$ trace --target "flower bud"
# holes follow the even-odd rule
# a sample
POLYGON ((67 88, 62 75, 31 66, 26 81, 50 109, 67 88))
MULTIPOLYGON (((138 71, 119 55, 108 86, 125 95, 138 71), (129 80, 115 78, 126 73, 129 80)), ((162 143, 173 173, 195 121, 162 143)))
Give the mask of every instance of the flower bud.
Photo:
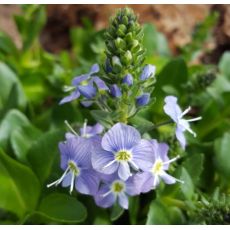
POLYGON ((148 93, 143 93, 143 94, 137 97, 136 100, 136 104, 139 106, 144 106, 148 104, 150 100, 150 94, 148 93))
POLYGON ((133 76, 131 74, 127 74, 123 79, 122 83, 123 81, 123 83, 128 85, 129 86, 133 85, 133 76))
POLYGON ((113 97, 121 97, 122 95, 120 88, 115 84, 113 84, 110 88, 110 92, 113 97))
POLYGON ((152 76, 156 75, 155 74, 156 68, 154 65, 147 64, 149 65, 147 65, 144 67, 140 77, 140 81, 141 79, 142 81, 146 80, 152 76))

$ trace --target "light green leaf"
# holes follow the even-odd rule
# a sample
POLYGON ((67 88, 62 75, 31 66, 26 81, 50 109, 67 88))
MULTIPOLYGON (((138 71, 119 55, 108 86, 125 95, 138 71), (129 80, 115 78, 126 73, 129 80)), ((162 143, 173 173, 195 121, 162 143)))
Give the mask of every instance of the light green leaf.
POLYGON ((146 224, 149 225, 157 224, 161 225, 170 224, 169 217, 167 210, 167 209, 159 200, 155 200, 151 202, 150 207, 147 218, 147 220, 146 224))
POLYGON ((33 211, 36 207, 40 192, 40 185, 37 178, 31 170, 27 167, 19 163, 12 159, 8 156, 0 149, 0 195, 1 193, 0 206, 1 208, 15 213, 21 218, 28 212, 33 211))
POLYGON ((42 132, 33 126, 31 125, 29 126, 25 126, 16 128, 12 133, 10 140, 11 142, 12 147, 18 160, 22 161, 23 162, 27 162, 27 153, 31 145, 41 136, 42 132))
POLYGON ((36 174, 41 182, 42 183, 44 183, 48 178, 49 177, 55 162, 59 163, 57 162, 60 156, 58 149, 58 144, 59 142, 64 140, 64 131, 56 130, 55 131, 51 131, 46 133, 40 137, 37 141, 33 143, 28 152, 27 157, 27 158, 31 165, 33 170, 36 174))
POLYGON ((229 153, 230 147, 230 133, 225 133, 222 138, 216 140, 214 144, 215 156, 215 164, 218 169, 219 172, 224 176, 228 178, 230 178, 230 151, 229 153))
POLYGON ((19 127, 28 125, 30 124, 28 119, 19 111, 14 109, 12 109, 6 114, 0 125, 0 145, 4 148, 8 147, 7 146, 8 140, 9 139, 11 134, 15 129, 19 127))
POLYGON ((110 216, 111 221, 115 221, 116 220, 124 213, 124 209, 121 207, 116 203, 112 208, 110 216))
POLYGON ((17 76, 5 63, 1 62, 0 63, 0 84, 1 88, 0 93, 0 106, 1 104, 5 105, 8 99, 11 90, 13 85, 15 84, 17 85, 16 89, 18 92, 18 106, 24 108, 26 104, 26 97, 23 90, 22 86, 17 76))
POLYGON ((80 202, 75 198, 68 195, 63 194, 59 193, 53 193, 53 194, 46 196, 41 202, 40 206, 38 210, 41 214, 46 216, 46 217, 58 222, 75 223, 81 222, 84 221, 87 216, 87 211, 83 204, 80 202))
POLYGON ((230 81, 230 67, 229 69, 230 63, 230 52, 228 51, 226 52, 222 55, 222 56, 218 65, 220 70, 223 75, 225 75, 230 81))

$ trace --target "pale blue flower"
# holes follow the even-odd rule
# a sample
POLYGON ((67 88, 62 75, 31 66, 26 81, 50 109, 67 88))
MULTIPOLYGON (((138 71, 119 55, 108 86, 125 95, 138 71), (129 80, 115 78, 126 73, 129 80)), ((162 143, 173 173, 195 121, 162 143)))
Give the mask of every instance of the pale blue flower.
POLYGON ((97 192, 99 184, 99 178, 97 174, 93 169, 91 163, 91 152, 92 144, 87 139, 80 137, 68 138, 65 142, 59 143, 59 149, 61 153, 61 167, 64 172, 62 176, 57 180, 46 186, 49 187, 54 185, 56 186, 61 183, 63 187, 70 187, 70 192, 71 194, 74 188, 78 191, 83 194, 93 195, 97 192))
POLYGON ((110 92, 113 97, 121 97, 122 95, 120 88, 115 84, 113 84, 110 88, 110 92))
POLYGON ((103 137, 101 143, 101 145, 95 146, 92 155, 92 160, 93 168, 99 172, 106 174, 112 174, 118 171, 118 176, 123 180, 127 180, 132 174, 131 169, 137 170, 141 169, 141 170, 145 171, 147 167, 151 165, 152 153, 152 145, 149 141, 141 139, 140 134, 134 127, 120 123, 116 123, 103 137))
POLYGON ((133 76, 131 74, 127 74, 123 79, 122 82, 123 84, 127 84, 129 86, 133 85, 133 76))
POLYGON ((128 196, 132 196, 137 195, 139 194, 139 190, 137 188, 133 183, 133 177, 130 177, 128 180, 124 181, 120 179, 117 175, 118 174, 112 174, 103 178, 102 183, 98 191, 94 197, 96 204, 101 207, 106 208, 110 207, 116 203, 117 202, 122 208, 127 209, 128 209, 128 196))
POLYGON ((164 110, 166 114, 170 116, 170 117, 176 124, 176 137, 180 143, 183 149, 185 148, 186 144, 186 140, 184 134, 184 133, 186 130, 190 132, 195 137, 196 137, 196 133, 191 130, 189 123, 190 122, 196 121, 202 119, 202 117, 199 117, 186 120, 182 117, 185 115, 190 111, 191 107, 188 107, 183 113, 180 107, 178 106, 177 102, 177 98, 174 96, 167 96, 164 101, 165 101, 164 110))
POLYGON ((164 143, 159 143, 155 140, 151 140, 151 142, 153 146, 153 150, 151 162, 152 162, 151 166, 144 172, 140 172, 135 175, 134 178, 134 183, 137 188, 138 189, 143 193, 149 192, 150 190, 154 189, 159 185, 160 181, 161 180, 162 180, 167 184, 173 184, 177 182, 179 182, 184 183, 184 182, 175 178, 167 173, 170 163, 174 162, 175 161, 179 158, 178 156, 174 158, 170 159, 169 159, 167 155, 168 153, 168 145, 164 143))

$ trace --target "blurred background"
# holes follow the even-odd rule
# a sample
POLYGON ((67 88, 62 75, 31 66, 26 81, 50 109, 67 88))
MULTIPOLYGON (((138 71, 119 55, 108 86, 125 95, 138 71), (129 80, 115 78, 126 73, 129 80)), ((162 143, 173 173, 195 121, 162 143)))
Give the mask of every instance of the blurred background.
MULTIPOLYGON (((230 5, 148 5, 126 5, 132 8, 139 16, 140 23, 151 23, 155 25, 158 31, 162 32, 166 37, 169 43, 169 46, 174 55, 179 53, 178 48, 183 46, 191 42, 193 32, 196 25, 200 22, 204 20, 207 15, 214 11, 218 12, 220 16, 213 32, 214 34, 213 40, 206 46, 213 51, 202 58, 204 62, 217 62, 223 52, 230 49, 230 5)), ((48 51, 56 54, 62 50, 71 50, 71 45, 70 30, 74 27, 83 27, 87 24, 86 19, 90 21, 92 25, 96 30, 100 30, 106 28, 110 16, 115 12, 117 8, 124 7, 124 5, 115 4, 117 5, 86 5, 47 5, 46 8, 47 20, 40 36, 40 40, 43 47, 48 51)), ((12 17, 15 14, 20 14, 21 10, 19 5, 0 5, 0 28, 11 36, 19 48, 22 44, 12 17)))

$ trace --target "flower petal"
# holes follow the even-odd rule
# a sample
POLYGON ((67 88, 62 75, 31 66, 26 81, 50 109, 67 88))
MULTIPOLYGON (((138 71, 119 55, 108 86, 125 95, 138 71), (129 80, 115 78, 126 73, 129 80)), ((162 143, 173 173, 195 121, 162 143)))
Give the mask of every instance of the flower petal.
POLYGON ((94 83, 95 83, 98 89, 101 90, 109 90, 108 86, 106 85, 104 81, 99 78, 99 77, 96 76, 92 78, 94 83))
POLYGON ((113 97, 121 97, 122 95, 120 88, 115 84, 113 84, 110 88, 110 92, 113 97))
POLYGON ((78 191, 83 194, 94 195, 97 193, 99 185, 99 178, 97 174, 94 170, 90 170, 86 169, 88 170, 82 170, 80 173, 80 174, 75 183, 75 186, 78 191))
POLYGON ((154 159, 154 152, 153 147, 150 141, 146 140, 141 140, 138 144, 133 147, 131 151, 132 153, 132 159, 137 166, 144 171, 147 171, 151 169, 153 165, 154 159))
POLYGON ((164 171, 160 174, 160 176, 164 181, 166 184, 172 184, 176 183, 176 178, 175 178, 168 174, 164 171))
POLYGON ((177 123, 178 122, 178 118, 181 116, 182 112, 180 108, 177 103, 177 98, 174 96, 168 96, 163 100, 165 101, 164 110, 167 115, 170 116, 170 117, 173 121, 177 123))
POLYGON ((68 172, 64 178, 62 182, 62 186, 65 187, 69 187, 71 183, 72 173, 73 172, 68 172))
MULTIPOLYGON (((137 173, 133 178, 133 185, 139 193, 146 193, 153 189, 154 187, 153 188, 154 177, 152 173, 150 172, 140 172, 142 173, 137 173)), ((127 185, 127 193, 131 195, 133 195, 132 192, 133 192, 127 185)), ((134 195, 136 195, 135 193, 134 195)))
POLYGON ((73 79, 72 81, 72 85, 77 86, 83 81, 85 81, 90 77, 89 74, 85 74, 78 76, 73 79))
POLYGON ((92 155, 92 164, 94 169, 99 172, 106 174, 111 174, 115 172, 118 168, 118 163, 113 160, 115 160, 114 155, 113 153, 109 152, 106 151, 100 148, 94 148, 92 155))
POLYGON ((80 94, 78 90, 74 90, 76 91, 73 91, 70 95, 63 98, 59 103, 60 105, 74 100, 80 97, 80 94))
POLYGON ((81 94, 88 99, 90 99, 94 97, 95 97, 96 93, 96 89, 95 88, 92 84, 88 84, 88 85, 81 86, 83 85, 78 86, 78 89, 81 94))
POLYGON ((91 75, 100 71, 99 65, 97 63, 93 65, 92 66, 90 71, 90 75, 91 75))
POLYGON ((118 202, 122 208, 127 209, 128 209, 128 198, 125 193, 121 192, 123 193, 119 193, 118 198, 118 202))
POLYGON ((119 165, 118 171, 118 175, 121 179, 125 181, 131 176, 130 169, 128 162, 121 162, 119 165))
POLYGON ((115 203, 116 199, 115 195, 111 192, 112 193, 109 193, 110 189, 107 185, 103 185, 98 192, 94 198, 97 205, 101 207, 106 208, 110 207, 115 203), (106 194, 108 195, 105 195, 106 194))
POLYGON ((93 101, 88 100, 84 100, 80 102, 84 107, 90 107, 93 103, 93 101))
POLYGON ((105 134, 102 139, 102 146, 105 150, 116 153, 117 151, 122 150, 129 150, 141 140, 141 137, 139 133, 134 127, 126 125, 121 123, 117 123, 106 133, 105 134))
POLYGON ((129 86, 133 85, 133 76, 131 74, 127 74, 123 79, 122 82, 123 84, 127 84, 129 86))
POLYGON ((177 127, 176 130, 176 137, 180 144, 183 149, 185 149, 186 144, 186 140, 183 132, 180 127, 177 127))

